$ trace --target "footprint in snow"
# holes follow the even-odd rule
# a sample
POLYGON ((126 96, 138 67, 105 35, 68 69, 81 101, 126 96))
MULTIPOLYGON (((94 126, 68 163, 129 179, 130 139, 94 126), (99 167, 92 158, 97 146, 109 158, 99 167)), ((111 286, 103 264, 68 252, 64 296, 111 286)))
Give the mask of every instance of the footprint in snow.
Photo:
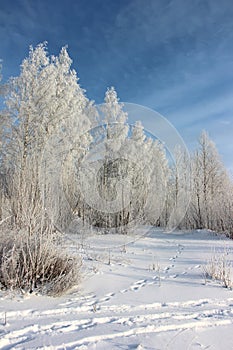
POLYGON ((143 279, 142 280, 138 280, 138 281, 134 283, 136 284, 141 284, 147 281, 143 279))
POLYGON ((108 293, 102 298, 98 300, 100 301, 98 302, 102 302, 109 301, 111 298, 112 297, 116 294, 112 292, 108 293))
POLYGON ((110 297, 104 297, 100 299, 99 298, 99 302, 103 302, 111 300, 110 299, 110 297))
POLYGON ((143 279, 144 280, 140 280, 134 283, 130 288, 130 289, 135 291, 139 289, 140 289, 140 288, 145 286, 147 281, 143 279))
POLYGON ((173 261, 177 258, 179 257, 176 255, 174 256, 170 258, 169 257, 169 261, 173 261))
POLYGON ((196 265, 194 268, 196 269, 202 267, 200 265, 196 265))
POLYGON ((173 263, 172 265, 165 267, 164 270, 165 271, 167 272, 168 271, 172 268, 174 267, 173 263))
POLYGON ((129 290, 126 289, 122 289, 124 290, 120 290, 120 293, 125 293, 129 290))

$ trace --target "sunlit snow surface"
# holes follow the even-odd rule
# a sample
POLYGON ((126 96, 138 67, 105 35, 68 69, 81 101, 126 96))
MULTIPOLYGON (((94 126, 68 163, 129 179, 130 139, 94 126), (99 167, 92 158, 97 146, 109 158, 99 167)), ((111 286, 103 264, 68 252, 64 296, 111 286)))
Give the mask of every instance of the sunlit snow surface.
POLYGON ((81 240, 79 235, 73 235, 64 241, 73 254, 80 254, 83 258, 83 277, 80 285, 62 297, 56 298, 34 295, 28 295, 21 297, 1 291, 0 306, 0 349, 107 349, 161 349, 184 350, 203 349, 220 350, 233 349, 233 291, 222 287, 219 282, 209 281, 205 282, 203 275, 203 267, 214 252, 227 249, 229 259, 233 260, 233 241, 206 231, 164 233, 158 230, 151 230, 147 236, 125 245, 121 235, 97 235, 81 240))

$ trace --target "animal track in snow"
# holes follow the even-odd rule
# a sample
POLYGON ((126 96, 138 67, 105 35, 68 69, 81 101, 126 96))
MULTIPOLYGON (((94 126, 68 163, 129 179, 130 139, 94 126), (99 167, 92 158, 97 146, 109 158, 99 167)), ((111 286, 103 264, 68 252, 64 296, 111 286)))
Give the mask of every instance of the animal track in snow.
MULTIPOLYGON (((201 299, 199 300, 189 300, 185 302, 172 302, 164 304, 159 303, 145 304, 141 304, 136 306, 128 305, 117 305, 103 306, 93 315, 83 317, 79 312, 72 317, 72 309, 68 320, 49 322, 46 314, 40 313, 38 315, 43 322, 39 325, 33 324, 10 331, 6 329, 2 336, 1 343, 2 349, 18 348, 23 348, 33 349, 33 341, 37 336, 45 337, 46 335, 51 339, 62 336, 63 342, 62 346, 55 347, 58 349, 73 349, 77 346, 83 344, 90 346, 101 340, 112 340, 116 338, 136 336, 134 334, 146 334, 195 329, 200 328, 214 327, 226 325, 231 325, 233 321, 232 299, 222 300, 201 299), (91 332, 95 326, 96 327, 103 330, 95 335, 91 332), (78 338, 75 336, 72 341, 70 336, 79 334, 78 338), (130 329, 124 327, 130 325, 130 329), (110 328, 111 324, 115 326, 110 328), (104 316, 101 312, 105 312, 104 316), (114 330, 117 325, 116 331, 114 330)), ((49 349, 46 343, 41 349, 49 349)))

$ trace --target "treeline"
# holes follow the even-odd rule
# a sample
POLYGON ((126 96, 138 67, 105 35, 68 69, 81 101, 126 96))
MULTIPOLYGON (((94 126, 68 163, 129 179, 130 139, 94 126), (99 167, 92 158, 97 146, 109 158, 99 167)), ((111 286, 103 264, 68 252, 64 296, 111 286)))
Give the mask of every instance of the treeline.
POLYGON ((77 74, 71 67, 72 61, 64 47, 57 57, 48 55, 46 44, 41 44, 34 48, 30 48, 29 56, 22 62, 20 75, 9 80, 1 89, 5 105, 1 112, 0 197, 0 220, 7 219, 14 230, 23 230, 29 234, 43 232, 49 226, 64 232, 76 216, 86 223, 105 229, 115 228, 122 232, 127 233, 127 227, 135 221, 170 228, 176 227, 188 229, 205 228, 226 233, 233 239, 233 182, 222 162, 214 144, 205 131, 201 134, 197 148, 190 157, 177 148, 172 165, 167 159, 165 146, 158 140, 147 136, 140 121, 131 127, 127 122, 127 115, 113 88, 108 89, 102 106, 98 107, 86 97, 85 92, 79 85, 77 74))

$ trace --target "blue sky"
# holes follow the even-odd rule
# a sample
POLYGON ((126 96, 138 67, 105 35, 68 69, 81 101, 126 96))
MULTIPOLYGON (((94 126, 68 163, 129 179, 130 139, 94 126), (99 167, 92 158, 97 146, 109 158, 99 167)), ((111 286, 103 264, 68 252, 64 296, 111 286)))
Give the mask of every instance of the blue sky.
POLYGON ((3 60, 3 79, 19 74, 19 65, 28 52, 29 44, 35 45, 46 40, 51 54, 58 54, 60 48, 67 44, 69 53, 73 61, 73 66, 78 72, 81 86, 86 89, 89 98, 101 103, 107 87, 114 85, 122 101, 137 103, 154 109, 166 117, 179 131, 189 148, 193 147, 201 130, 206 129, 217 146, 227 167, 233 172, 233 0, 82 0, 53 1, 49 0, 0 0, 0 56, 3 60))

